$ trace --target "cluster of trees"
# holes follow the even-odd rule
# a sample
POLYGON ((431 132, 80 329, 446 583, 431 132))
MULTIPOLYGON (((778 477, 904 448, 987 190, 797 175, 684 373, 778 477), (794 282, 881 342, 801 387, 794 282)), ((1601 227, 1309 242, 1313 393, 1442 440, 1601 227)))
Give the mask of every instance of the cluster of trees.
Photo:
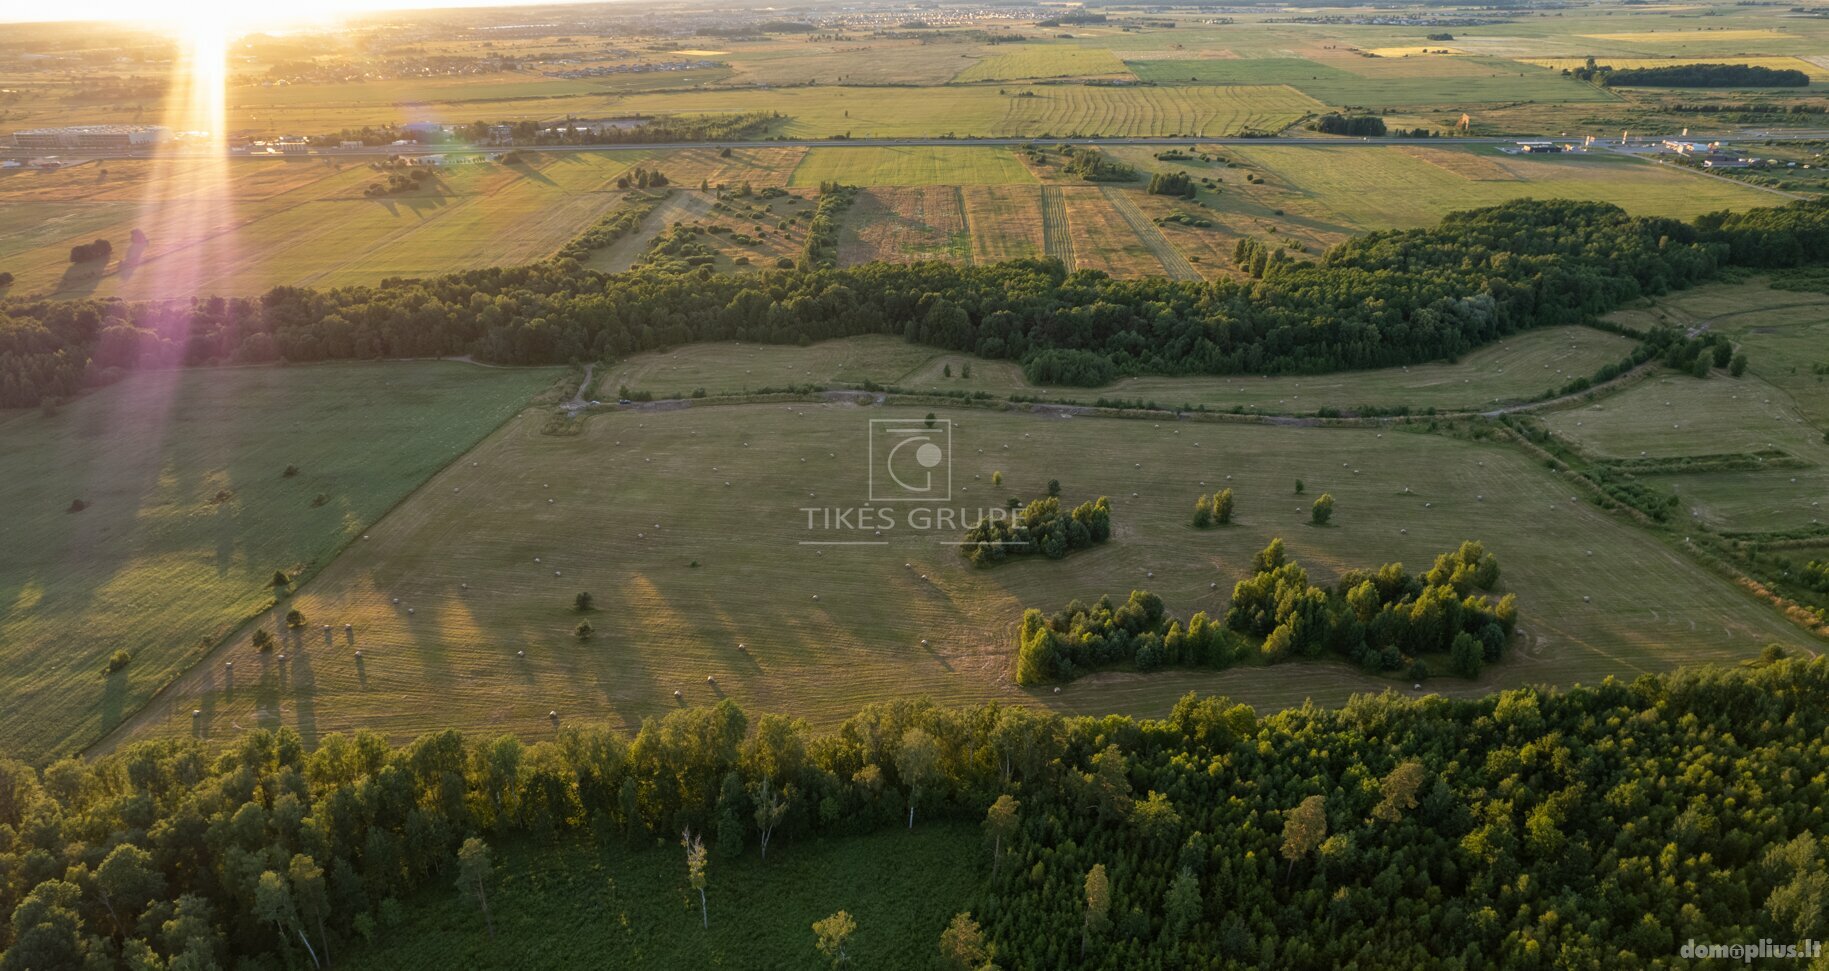
POLYGON ((1347 115, 1331 112, 1321 116, 1309 124, 1311 130, 1327 134, 1364 137, 1384 136, 1387 132, 1386 125, 1382 118, 1374 115, 1347 115))
POLYGON ((839 245, 839 231, 843 214, 854 203, 857 189, 832 182, 820 184, 820 195, 809 223, 800 266, 806 270, 831 270, 837 266, 839 245))
POLYGON ((1066 160, 1063 165, 1063 172, 1070 176, 1094 182, 1129 182, 1137 179, 1138 173, 1134 167, 1110 157, 1096 148, 1069 145, 1061 148, 1066 160))
POLYGON ((1684 64, 1680 65, 1626 69, 1599 68, 1589 79, 1610 86, 1684 87, 1697 88, 1770 87, 1807 87, 1811 81, 1805 72, 1795 69, 1776 69, 1762 66, 1719 64, 1684 64))
POLYGON ((436 174, 430 169, 422 166, 388 171, 385 182, 371 183, 364 188, 364 195, 370 197, 401 193, 414 190, 436 179, 436 174))
POLYGON ((1452 552, 1439 555, 1428 572, 1411 576, 1400 563, 1348 571, 1331 590, 1310 583, 1306 570, 1289 558, 1282 540, 1275 539, 1255 557, 1253 575, 1236 583, 1223 621, 1229 629, 1262 640, 1261 652, 1270 661, 1335 653, 1371 671, 1393 671, 1408 665, 1417 677, 1429 670, 1419 659, 1422 655, 1446 653, 1451 670, 1465 677, 1477 677, 1483 665, 1500 659, 1517 623, 1516 594, 1507 594, 1495 602, 1484 594, 1498 582, 1498 560, 1478 542, 1468 541, 1452 552))
POLYGON ((1041 554, 1051 559, 1061 559, 1070 552, 1106 542, 1111 534, 1109 498, 1104 496, 1081 504, 1068 512, 1062 512, 1059 497, 1051 495, 1032 501, 1009 519, 987 515, 966 533, 961 552, 975 565, 986 566, 1000 562, 1008 557, 1041 554))
POLYGON ((1187 172, 1160 172, 1153 175, 1148 183, 1147 192, 1152 194, 1184 198, 1194 198, 1197 194, 1197 187, 1194 179, 1187 172))
POLYGON ((79 244, 72 247, 69 254, 69 263, 77 264, 95 261, 106 262, 114 251, 111 242, 105 239, 97 239, 89 243, 79 244))
POLYGON ((1292 262, 1294 258, 1290 257, 1283 247, 1271 249, 1255 237, 1241 237, 1234 246, 1233 263, 1242 271, 1254 279, 1263 279, 1274 270, 1292 262))
POLYGON ((1207 528, 1231 524, 1234 508, 1234 494, 1232 489, 1228 487, 1210 496, 1204 494, 1196 499, 1192 523, 1197 528, 1207 528))
POLYGON ((1803 568, 1803 576, 1805 584, 1816 591, 1829 593, 1829 560, 1813 560, 1806 563, 1803 568))
POLYGON ((671 184, 666 175, 658 169, 649 169, 638 165, 630 172, 618 177, 616 184, 619 189, 635 188, 639 189, 662 188, 671 184))
POLYGON ((1243 639, 1199 611, 1185 626, 1165 614, 1160 597, 1138 589, 1122 606, 1114 607, 1108 595, 1090 606, 1076 599, 1051 617, 1034 608, 1026 611, 1018 633, 1016 681, 1025 686, 1067 681, 1100 668, 1132 664, 1139 672, 1180 665, 1224 667, 1239 659, 1246 649, 1243 639))
POLYGON ((1588 320, 1631 299, 1705 281, 1724 264, 1782 269, 1817 262, 1829 251, 1829 201, 1703 216, 1694 223, 1628 215, 1603 203, 1522 201, 1448 216, 1435 228, 1374 233, 1333 246, 1320 261, 1265 259, 1257 280, 1116 280, 1096 271, 1069 273, 1055 260, 1020 260, 967 267, 935 262, 716 274, 708 268, 661 266, 612 275, 589 272, 568 259, 326 291, 282 286, 257 297, 148 301, 10 301, 0 308, 0 401, 29 404, 68 392, 64 376, 73 368, 80 384, 106 382, 128 367, 462 354, 503 365, 598 359, 700 341, 808 342, 867 333, 896 334, 916 343, 1024 362, 1050 351, 1071 352, 1056 363, 1106 362, 1097 369, 1112 374, 1308 373, 1392 366, 1455 356, 1523 328, 1588 320), (100 355, 102 334, 111 333, 110 354, 100 355))
MULTIPOLYGON (((40 769, 0 760, 0 968, 223 968, 326 963, 378 935, 423 932, 397 923, 402 897, 428 886, 474 898, 483 914, 513 887, 492 884, 488 842, 566 838, 638 845, 691 833, 702 865, 681 869, 681 894, 717 885, 705 856, 792 851, 793 843, 938 818, 984 821, 987 885, 936 938, 945 958, 1006 967, 1347 966, 1369 954, 1401 967, 1645 963, 1668 959, 1685 942, 1829 937, 1829 822, 1820 811, 1829 756, 1829 659, 1705 669, 1558 691, 1519 689, 1472 699, 1360 696, 1339 709, 1304 706, 1264 717, 1222 698, 1185 696, 1163 720, 1063 716, 1024 707, 951 709, 916 700, 869 707, 826 733, 776 714, 752 720, 730 701, 645 722, 635 737, 571 726, 536 744, 440 732, 395 749, 373 734, 325 736, 311 752, 291 730, 250 732, 232 748, 212 752, 193 739, 145 742, 92 762, 66 759, 40 769)), ((845 939, 843 919, 820 939, 845 939)))

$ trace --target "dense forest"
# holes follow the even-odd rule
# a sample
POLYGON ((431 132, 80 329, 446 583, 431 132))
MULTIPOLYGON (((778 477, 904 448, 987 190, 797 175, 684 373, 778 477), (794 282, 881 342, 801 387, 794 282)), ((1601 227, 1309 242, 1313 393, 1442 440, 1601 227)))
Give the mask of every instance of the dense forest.
POLYGON ((1811 80, 1805 72, 1795 69, 1780 69, 1742 64, 1685 64, 1669 66, 1610 70, 1601 75, 1602 83, 1613 86, 1681 87, 1702 88, 1762 87, 1807 87, 1811 80))
POLYGON ((669 261, 615 276, 590 272, 571 259, 330 290, 280 287, 258 297, 143 302, 19 300, 0 302, 0 406, 19 406, 72 395, 136 368, 217 363, 465 355, 492 363, 523 364, 624 357, 636 352, 713 339, 796 344, 872 332, 1029 365, 1032 379, 1078 384, 1125 374, 1313 373, 1450 359, 1502 336, 1532 327, 1588 320, 1638 296, 1660 294, 1708 279, 1722 266, 1787 267, 1819 262, 1829 251, 1829 201, 1704 216, 1693 223, 1631 216, 1606 203, 1522 201, 1447 216, 1433 229, 1377 232, 1336 245, 1317 261, 1272 254, 1245 280, 1113 279, 1097 271, 1066 272, 1057 261, 1023 260, 966 267, 937 262, 826 267, 811 257, 792 268, 731 275, 669 261))
MULTIPOLYGON (((1779 660, 1775 648, 1754 668, 1694 670, 1560 691, 1519 689, 1470 700, 1360 696, 1341 709, 1295 708, 1265 717, 1220 698, 1185 697, 1164 720, 1062 716, 1022 706, 950 709, 915 700, 868 707, 828 733, 776 714, 752 720, 731 701, 647 721, 633 738, 587 727, 564 727, 537 743, 438 732, 396 749, 375 735, 325 736, 311 752, 291 730, 251 732, 221 751, 192 740, 151 741, 91 762, 66 759, 41 769, 0 761, 0 968, 184 969, 309 967, 382 934, 412 934, 386 923, 408 893, 489 896, 489 843, 636 845, 679 856, 679 888, 716 881, 721 856, 794 853, 797 844, 948 819, 984 821, 983 885, 933 946, 980 968, 1643 966, 1669 961, 1684 944, 1829 937, 1829 660, 1779 660), (690 873, 678 836, 687 829, 709 842, 711 868, 690 873)), ((699 932, 696 906, 668 934, 699 932)))

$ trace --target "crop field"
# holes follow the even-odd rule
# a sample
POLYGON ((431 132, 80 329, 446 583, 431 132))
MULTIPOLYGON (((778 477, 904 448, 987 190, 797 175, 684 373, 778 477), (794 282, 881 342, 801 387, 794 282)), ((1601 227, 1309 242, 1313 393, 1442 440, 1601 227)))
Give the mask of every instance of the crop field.
POLYGON ((930 259, 969 262, 973 248, 965 220, 962 188, 934 185, 915 187, 866 189, 857 197, 840 232, 840 263, 846 265, 873 261, 908 262, 930 259))
POLYGON ((734 394, 798 384, 857 387, 867 381, 913 391, 986 391, 998 396, 1038 396, 1090 402, 1100 397, 1224 411, 1239 408, 1273 414, 1310 414, 1322 408, 1392 407, 1408 404, 1417 409, 1480 410, 1532 398, 1626 356, 1635 344, 1629 339, 1603 331, 1574 326, 1536 329, 1508 337, 1464 356, 1460 361, 1325 375, 1288 376, 1134 377, 1097 389, 1037 386, 1027 382, 1017 364, 913 345, 891 337, 869 336, 822 342, 805 348, 747 343, 702 344, 630 358, 603 372, 598 395, 603 398, 622 385, 660 397, 678 397, 702 387, 712 394, 734 394))
POLYGON ((1009 681, 1010 638, 1023 608, 1147 586, 1179 614, 1218 609, 1255 550, 1280 535, 1323 583, 1347 567, 1398 559, 1417 565, 1466 538, 1482 538, 1505 563, 1505 589, 1519 593, 1525 614, 1516 656, 1475 683, 1439 678, 1431 688, 1465 693, 1505 684, 1573 681, 1752 656, 1766 642, 1806 643, 1783 618, 1649 536, 1580 501, 1538 463, 1516 452, 1418 433, 1180 422, 1175 424, 962 409, 780 403, 625 410, 589 418, 578 435, 542 435, 543 415, 523 415, 451 465, 288 600, 309 622, 265 655, 237 636, 111 737, 195 732, 213 738, 255 725, 290 724, 307 738, 362 726, 400 738, 437 726, 492 728, 537 737, 553 730, 548 715, 628 726, 677 706, 730 697, 755 710, 786 710, 828 724, 865 702, 922 693, 949 702, 1030 701, 1074 712, 1162 713, 1179 694, 1196 688, 1271 708, 1395 685, 1334 663, 1090 677, 1049 695, 1020 691, 1009 681), (869 496, 868 419, 920 419, 929 409, 951 419, 955 507, 1040 494, 1049 478, 1062 478, 1068 500, 1111 495, 1117 532, 1112 544, 1059 561, 974 569, 950 546, 959 529, 919 529, 904 517, 888 530, 825 528, 815 507, 856 508, 869 496), (1224 484, 1239 490, 1240 525, 1209 534, 1184 525, 1193 495, 1224 484), (1339 500, 1334 527, 1306 526, 1309 497, 1326 490, 1339 500), (596 610, 582 616, 572 608, 577 591, 593 592, 596 610), (596 629, 588 641, 572 636, 581 618, 596 629))
POLYGON ((676 184, 690 186, 705 182, 713 188, 724 186, 735 188, 747 182, 754 188, 785 187, 808 150, 803 147, 731 147, 727 150, 708 148, 683 149, 645 156, 676 184))
POLYGON ((707 890, 708 929, 701 929, 699 899, 687 884, 677 849, 516 843, 500 849, 490 905, 499 936, 492 942, 485 934, 472 901, 448 881, 436 881, 404 903, 409 936, 380 935, 373 946, 337 955, 340 965, 360 971, 418 971, 422 969, 572 965, 585 952, 616 968, 669 970, 683 968, 803 968, 814 953, 811 925, 843 908, 859 925, 847 948, 855 967, 925 967, 932 963, 937 939, 954 913, 966 908, 979 886, 986 851, 978 828, 951 822, 921 822, 911 832, 892 826, 870 835, 789 842, 777 836, 766 864, 753 853, 715 857, 707 890))
POLYGON ((449 362, 161 371, 98 390, 48 416, 35 411, 0 414, 0 500, 9 511, 0 533, 0 696, 0 745, 17 758, 60 755, 101 735, 202 655, 203 648, 270 603, 273 571, 313 571, 443 464, 464 451, 557 377, 555 369, 484 369, 449 362), (104 675, 104 664, 116 649, 134 655, 124 671, 104 675), (75 499, 88 507, 67 513, 75 499))
POLYGON ((1130 70, 1107 49, 1073 45, 1049 45, 1044 46, 1023 46, 1007 53, 997 53, 978 61, 955 76, 954 81, 995 81, 1037 78, 1129 76, 1130 70))
POLYGON ((1100 186, 1068 185, 1059 188, 1073 250, 1072 269, 1096 269, 1121 277, 1165 275, 1164 265, 1150 246, 1113 205, 1100 186))
POLYGON ((34 224, 22 217, 44 210, 28 176, 0 179, 0 256, 18 279, 14 292, 145 297, 255 293, 280 284, 333 286, 375 282, 390 276, 421 276, 475 267, 531 262, 543 258, 623 202, 613 179, 648 156, 643 153, 545 155, 526 165, 458 164, 440 172, 427 187, 370 198, 362 190, 387 176, 362 165, 336 165, 324 161, 234 160, 223 163, 173 163, 171 172, 147 172, 128 163, 91 163, 66 170, 44 184, 50 191, 75 197, 62 205, 80 214, 68 223, 34 224), (69 264, 69 246, 95 238, 113 240, 118 258, 105 267, 69 264), (134 228, 147 234, 146 247, 129 249, 128 238, 134 228), (115 166, 127 166, 131 178, 115 188, 115 166))
POLYGON ((1010 149, 998 147, 892 146, 887 147, 811 148, 793 170, 789 185, 808 188, 834 181, 853 186, 947 186, 1023 184, 1038 181, 1010 149))
POLYGON ((972 261, 982 263, 1044 255, 1044 242, 1040 190, 1034 187, 968 186, 962 188, 963 213, 971 246, 972 261))
POLYGON ((1432 225, 1448 212, 1492 205, 1518 198, 1563 198, 1614 203, 1635 214, 1691 218, 1704 212, 1772 205, 1778 197, 1760 190, 1678 169, 1601 153, 1573 154, 1544 159, 1509 156, 1487 149, 1401 146, 1392 148, 1247 146, 1227 150, 1262 170, 1267 184, 1238 191, 1255 193, 1259 201, 1286 210, 1293 220, 1311 219, 1348 231, 1432 225))
POLYGON ((1612 100, 1615 96, 1547 69, 1495 58, 1465 57, 1335 58, 1320 60, 1300 58, 1161 60, 1127 62, 1139 78, 1159 83, 1191 86, 1215 84, 1286 84, 1325 104, 1378 107, 1426 105, 1453 105, 1524 101, 1591 102, 1612 100))
POLYGON ((1002 87, 973 85, 924 90, 915 95, 902 88, 826 87, 766 90, 711 90, 662 95, 632 95, 615 102, 614 111, 690 115, 777 111, 788 116, 777 132, 792 138, 984 136, 989 137, 1229 135, 1248 129, 1278 131, 1324 106, 1295 90, 1278 85, 1185 87, 1171 89, 1074 85, 1013 85, 1002 87))

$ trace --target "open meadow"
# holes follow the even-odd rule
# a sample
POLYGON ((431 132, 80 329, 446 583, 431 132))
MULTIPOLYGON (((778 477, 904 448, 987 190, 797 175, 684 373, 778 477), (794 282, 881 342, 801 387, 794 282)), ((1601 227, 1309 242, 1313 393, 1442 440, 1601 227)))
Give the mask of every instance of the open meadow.
POLYGON ((1100 398, 1218 411, 1237 409, 1274 414, 1312 414, 1324 408, 1347 410, 1364 407, 1451 411, 1480 410, 1536 397, 1625 357, 1635 345, 1627 338, 1582 326, 1535 329, 1499 340, 1454 362, 1320 375, 1285 376, 1131 377, 1100 388, 1041 386, 1027 381, 1017 363, 934 349, 883 336, 847 338, 801 347, 747 343, 708 343, 631 357, 599 372, 597 397, 607 397, 622 387, 664 398, 685 397, 698 388, 719 396, 806 384, 859 387, 866 382, 913 392, 986 392, 999 397, 1022 396, 1089 403, 1100 398))
POLYGON ((390 363, 150 372, 89 394, 47 416, 35 410, 0 412, 0 503, 9 511, 0 537, 0 698, 0 744, 13 757, 39 759, 70 753, 116 725, 223 636, 274 600, 270 581, 277 569, 291 576, 315 571, 443 464, 464 451, 558 377, 557 369, 498 370, 455 363, 390 363), (115 650, 131 653, 131 663, 114 674, 104 670, 115 650))
POLYGON ((866 702, 924 693, 945 702, 1030 701, 1070 712, 1160 714, 1186 690, 1223 693, 1268 709, 1399 685, 1335 662, 1088 676, 1054 694, 1017 689, 1010 676, 1014 628, 1024 608, 1151 588, 1177 616, 1220 610, 1255 552, 1279 535, 1322 583, 1348 568, 1401 560, 1416 568, 1465 539, 1482 539, 1504 564, 1503 589, 1519 594, 1524 619, 1510 659, 1475 681, 1435 678, 1429 689, 1463 694, 1511 684, 1582 681, 1751 656, 1769 641, 1805 647, 1810 639, 1764 604, 1584 500, 1523 453, 1414 431, 1143 421, 935 407, 952 427, 952 506, 967 509, 1040 494, 1057 477, 1071 503, 1106 494, 1114 502, 1114 541, 1064 559, 973 569, 956 550, 961 528, 826 529, 819 507, 857 508, 869 498, 869 419, 919 420, 928 407, 779 403, 624 409, 587 418, 575 435, 544 434, 545 417, 526 413, 444 470, 283 605, 303 611, 306 627, 282 634, 277 651, 256 651, 245 632, 211 654, 109 739, 192 733, 218 739, 258 725, 295 727, 307 739, 364 726, 397 738, 448 725, 514 732, 537 739, 570 719, 632 727, 643 718, 729 696, 753 710, 789 711, 828 725, 866 702), (1186 525, 1195 494, 1225 486, 1238 490, 1239 525, 1206 533, 1186 525), (1308 503, 1323 490, 1339 501, 1333 527, 1308 526, 1308 503), (579 591, 593 593, 594 610, 573 609, 579 591), (580 620, 595 628, 588 640, 573 635, 580 620))

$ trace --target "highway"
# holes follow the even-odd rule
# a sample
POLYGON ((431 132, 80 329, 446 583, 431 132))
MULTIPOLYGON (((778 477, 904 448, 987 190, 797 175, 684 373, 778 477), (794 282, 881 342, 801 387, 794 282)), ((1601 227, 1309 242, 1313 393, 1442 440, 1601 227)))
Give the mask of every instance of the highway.
MULTIPOLYGON (((1575 142, 1585 137, 1585 133, 1553 136, 1457 136, 1432 139, 1385 137, 1352 138, 1335 136, 1203 137, 981 137, 957 138, 779 139, 767 140, 569 145, 492 146, 458 145, 371 146, 360 148, 314 148, 308 153, 230 152, 226 157, 234 159, 313 158, 377 158, 442 154, 499 153, 518 149, 545 152, 600 152, 771 147, 899 147, 1059 145, 1183 147, 1201 145, 1266 145, 1340 147, 1406 144, 1512 144, 1523 141, 1575 142)), ((1623 144, 1618 137, 1596 137, 1596 147, 1654 146, 1666 139, 1679 137, 1691 142, 1808 141, 1829 139, 1829 130, 1756 130, 1736 132, 1631 136, 1623 144)), ((220 151, 167 146, 158 149, 134 151, 29 150, 0 146, 0 156, 22 159, 52 157, 69 162, 158 157, 169 158, 224 158, 220 151)))

